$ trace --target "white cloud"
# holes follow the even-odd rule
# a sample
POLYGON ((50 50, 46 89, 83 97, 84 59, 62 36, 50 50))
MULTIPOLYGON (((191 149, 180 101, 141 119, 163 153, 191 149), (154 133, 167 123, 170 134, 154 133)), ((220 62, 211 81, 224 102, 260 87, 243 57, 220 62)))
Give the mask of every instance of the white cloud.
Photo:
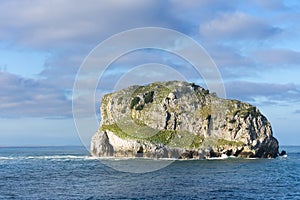
POLYGON ((211 45, 207 46, 208 50, 218 66, 222 68, 235 68, 249 66, 247 67, 253 66, 253 62, 251 57, 244 55, 241 49, 235 48, 231 46, 225 45, 221 45, 209 44, 211 45))
POLYGON ((26 116, 35 117, 67 117, 71 116, 71 102, 67 98, 65 94, 63 88, 58 88, 53 85, 50 85, 45 82, 41 81, 37 81, 32 79, 27 79, 8 73, 4 72, 0 72, 0 117, 22 117, 26 116))
POLYGON ((300 52, 287 49, 264 49, 262 50, 258 50, 253 53, 255 58, 260 62, 270 66, 280 67, 288 65, 294 65, 298 66, 300 62, 300 52))
POLYGON ((3 39, 9 39, 15 42, 19 42, 32 47, 62 47, 65 45, 69 45, 86 42, 90 43, 95 39, 98 41, 113 34, 126 29, 143 26, 168 25, 165 22, 166 18, 159 20, 160 2, 147 0, 145 1, 136 1, 132 0, 118 1, 115 0, 111 1, 77 1, 76 3, 73 1, 25 1, 8 1, 0 3, 0 28, 1 26, 0 37, 3 39))
POLYGON ((275 83, 252 82, 242 81, 234 81, 232 82, 228 82, 225 84, 228 97, 235 98, 247 101, 255 102, 256 99, 264 99, 264 103, 270 104, 271 103, 284 105, 288 104, 292 104, 299 103, 300 99, 300 86, 292 83, 285 84, 275 83))
POLYGON ((284 9, 286 9, 286 6, 285 6, 283 1, 279 0, 267 0, 263 1, 259 0, 254 0, 254 4, 255 4, 260 7, 264 9, 268 9, 272 11, 276 11, 284 9))
MULTIPOLYGON (((45 68, 40 74, 40 79, 33 80, 6 73, 1 73, 0 82, 2 86, 1 105, 7 115, 14 116, 46 116, 47 112, 51 116, 57 115, 70 116, 71 110, 71 102, 66 96, 66 92, 71 90, 74 82, 76 73, 81 63, 90 50, 100 42, 113 34, 132 28, 147 26, 162 26, 180 30, 196 39, 207 44, 208 51, 219 66, 229 69, 224 73, 226 77, 233 76, 239 77, 245 73, 253 74, 258 69, 252 68, 254 56, 244 52, 241 45, 232 47, 226 46, 226 42, 233 40, 253 39, 256 45, 260 39, 267 39, 277 33, 279 29, 274 26, 271 22, 259 17, 259 12, 254 18, 255 12, 250 15, 237 7, 241 4, 236 4, 223 1, 153 1, 149 0, 141 1, 131 0, 119 1, 115 0, 111 1, 41 1, 33 0, 13 1, 4 1, 0 3, 0 39, 10 43, 15 46, 50 52, 51 56, 46 61, 43 67, 45 68)), ((119 65, 112 70, 122 73, 115 73, 116 77, 126 71, 126 67, 149 62, 157 62, 163 64, 173 64, 178 70, 183 62, 179 62, 172 57, 146 56, 129 57, 119 59, 119 65)), ((286 61, 297 62, 298 52, 265 52, 257 52, 263 56, 258 56, 259 62, 282 63, 286 61), (272 55, 277 56, 272 61, 272 55)), ((261 6, 261 10, 265 7, 271 9, 280 8, 270 4, 261 6)), ((115 79, 109 79, 106 84, 111 83, 115 79)), ((186 69, 187 75, 191 74, 186 69)), ((195 52, 190 52, 191 56, 195 52)))
POLYGON ((245 39, 261 39, 266 38, 273 35, 279 31, 279 29, 271 26, 259 19, 251 16, 243 12, 236 12, 232 13, 227 13, 219 15, 218 17, 210 21, 200 25, 199 31, 201 35, 207 38, 214 39, 230 39, 234 40, 245 39))

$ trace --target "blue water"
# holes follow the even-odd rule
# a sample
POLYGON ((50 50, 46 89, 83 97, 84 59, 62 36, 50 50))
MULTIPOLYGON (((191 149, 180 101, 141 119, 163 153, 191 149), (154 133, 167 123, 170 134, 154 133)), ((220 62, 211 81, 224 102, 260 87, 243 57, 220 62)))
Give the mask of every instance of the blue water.
POLYGON ((281 147, 287 152, 288 158, 264 159, 253 159, 249 160, 243 159, 206 160, 176 161, 161 170, 145 173, 130 173, 120 172, 108 167, 98 160, 90 158, 88 152, 82 147, 36 147, 0 148, 0 199, 300 199, 300 147, 296 146, 281 147))

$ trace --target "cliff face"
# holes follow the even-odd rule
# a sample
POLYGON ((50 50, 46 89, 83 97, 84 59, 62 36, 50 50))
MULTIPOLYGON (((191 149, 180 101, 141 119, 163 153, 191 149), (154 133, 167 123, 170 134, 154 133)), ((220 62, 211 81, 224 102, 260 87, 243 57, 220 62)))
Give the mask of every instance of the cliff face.
POLYGON ((259 157, 263 158, 276 157, 278 153, 278 141, 273 137, 271 125, 266 118, 261 114, 257 108, 249 104, 234 100, 229 100, 218 98, 215 94, 211 94, 206 90, 196 85, 184 82, 173 81, 171 82, 159 82, 144 86, 133 86, 117 92, 105 95, 102 100, 101 111, 101 124, 99 129, 92 138, 91 145, 91 155, 96 156, 137 157, 164 158, 200 158, 217 157, 223 154, 241 157, 259 157))

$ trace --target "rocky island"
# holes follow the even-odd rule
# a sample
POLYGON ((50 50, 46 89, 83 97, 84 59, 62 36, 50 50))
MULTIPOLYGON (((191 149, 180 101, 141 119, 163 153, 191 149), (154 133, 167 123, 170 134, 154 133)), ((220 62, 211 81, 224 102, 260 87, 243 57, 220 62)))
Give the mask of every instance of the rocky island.
POLYGON ((167 82, 157 82, 143 86, 132 86, 122 90, 103 96, 100 110, 101 112, 101 122, 99 130, 92 136, 91 147, 91 155, 98 157, 135 157, 158 158, 193 159, 202 159, 214 157, 229 156, 233 156, 245 158, 273 158, 278 156, 278 141, 273 136, 271 125, 265 116, 263 116, 257 108, 249 104, 236 100, 230 100, 217 97, 217 95, 197 85, 191 83, 176 81, 171 81, 167 82))

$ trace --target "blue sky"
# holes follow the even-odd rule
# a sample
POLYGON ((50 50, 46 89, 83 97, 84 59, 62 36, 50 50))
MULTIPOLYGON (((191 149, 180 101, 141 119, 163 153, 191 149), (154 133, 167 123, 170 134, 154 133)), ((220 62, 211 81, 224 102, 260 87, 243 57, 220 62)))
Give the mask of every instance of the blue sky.
MULTIPOLYGON (((261 111, 271 122, 275 136, 281 144, 295 145, 300 144, 299 122, 300 118, 300 27, 299 23, 300 13, 300 1, 255 0, 247 1, 192 0, 188 1, 171 0, 161 1, 150 0, 98 1, 39 1, 30 0, 18 1, 0 1, 0 138, 0 146, 37 145, 81 145, 72 117, 72 90, 77 71, 84 59, 92 49, 102 41, 116 33, 134 28, 150 26, 169 28, 182 32, 197 41, 205 48, 217 65, 221 73, 227 93, 227 97, 237 99, 248 102, 258 107, 261 111)), ((132 54, 125 58, 121 58, 115 63, 110 72, 110 76, 119 76, 127 70, 126 66, 134 64, 139 65, 154 61, 165 65, 176 66, 184 64, 171 56, 158 51, 148 51, 132 54)))

